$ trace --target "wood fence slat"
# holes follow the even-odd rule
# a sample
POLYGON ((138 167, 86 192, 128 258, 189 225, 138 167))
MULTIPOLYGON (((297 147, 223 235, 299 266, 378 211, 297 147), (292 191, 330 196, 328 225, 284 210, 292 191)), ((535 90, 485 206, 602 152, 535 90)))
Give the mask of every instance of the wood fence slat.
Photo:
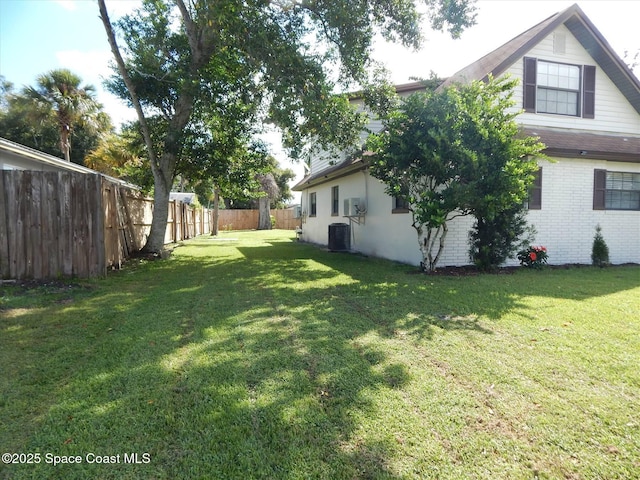
POLYGON ((33 175, 31 181, 31 202, 30 207, 31 216, 28 235, 31 242, 30 248, 27 253, 30 257, 31 273, 31 278, 44 278, 43 265, 43 256, 47 253, 43 251, 42 212, 42 175, 33 175))
POLYGON ((85 205, 86 200, 79 191, 85 178, 73 175, 71 178, 71 195, 70 204, 72 208, 72 213, 70 217, 70 225, 72 241, 71 246, 71 261, 72 275, 78 276, 82 276, 85 270, 85 265, 84 258, 77 253, 84 248, 85 244, 82 230, 82 226, 78 220, 84 216, 85 205))
POLYGON ((10 256, 8 240, 8 226, 10 217, 7 214, 7 192, 9 184, 12 183, 10 178, 9 171, 0 170, 0 278, 9 278, 10 274, 10 256))
POLYGON ((62 172, 59 176, 59 194, 61 201, 60 206, 61 240, 59 245, 60 251, 60 263, 62 267, 63 275, 68 276, 73 275, 73 245, 74 241, 73 237, 72 220, 73 211, 72 206, 72 189, 71 180, 72 176, 70 172, 62 172))
POLYGON ((101 188, 102 193, 103 215, 104 232, 103 233, 104 237, 105 255, 105 265, 110 266, 114 265, 114 258, 112 245, 111 229, 109 215, 110 211, 109 192, 110 186, 109 182, 103 182, 101 188))
POLYGON ((121 201, 123 207, 125 224, 126 238, 127 236, 130 247, 130 252, 135 252, 139 250, 136 240, 133 221, 126 195, 125 187, 117 187, 119 192, 121 201))
POLYGON ((110 191, 110 200, 111 208, 110 217, 115 253, 117 261, 117 267, 120 268, 123 260, 123 249, 122 240, 120 233, 118 219, 118 208, 117 193, 115 187, 112 187, 110 191))
POLYGON ((102 200, 102 190, 101 186, 102 180, 102 176, 98 174, 90 176, 88 197, 89 195, 91 199, 91 203, 89 210, 91 215, 90 232, 90 242, 91 244, 90 255, 89 276, 93 277, 106 274, 106 267, 104 259, 104 218, 102 200))
POLYGON ((58 250, 60 217, 57 191, 58 183, 58 176, 57 172, 45 172, 43 176, 43 186, 42 195, 43 211, 42 209, 43 246, 42 250, 47 260, 46 272, 42 274, 46 277, 56 277, 61 273, 59 263, 58 250))
POLYGON ((31 240, 29 236, 29 229, 31 221, 31 190, 30 186, 32 176, 30 171, 23 171, 21 176, 20 187, 18 194, 18 200, 20 204, 20 217, 17 230, 19 235, 18 242, 24 246, 17 257, 16 270, 16 274, 18 278, 31 278, 32 275, 31 262, 28 256, 32 249, 31 244, 31 240))
POLYGON ((20 207, 18 193, 21 180, 21 173, 13 171, 9 173, 10 182, 5 184, 7 201, 5 205, 8 223, 7 226, 7 241, 9 256, 9 274, 8 278, 17 278, 17 267, 19 251, 18 245, 23 245, 18 243, 19 236, 18 231, 21 227, 20 207))

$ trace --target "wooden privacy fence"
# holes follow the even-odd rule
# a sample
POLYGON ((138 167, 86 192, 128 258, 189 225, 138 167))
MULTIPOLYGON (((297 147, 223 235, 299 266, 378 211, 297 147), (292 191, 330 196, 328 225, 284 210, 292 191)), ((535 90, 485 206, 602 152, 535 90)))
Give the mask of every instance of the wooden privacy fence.
MULTIPOLYGON (((220 210, 218 223, 220 231, 229 230, 248 230, 257 229, 259 210, 220 210)), ((275 229, 293 230, 300 225, 300 220, 294 217, 294 209, 274 209, 269 212, 275 219, 275 229)))
MULTIPOLYGON (((62 276, 90 277, 105 274, 108 267, 120 267, 121 263, 143 247, 150 230, 153 212, 153 201, 134 188, 110 180, 102 175, 73 172, 41 172, 21 170, 0 170, 0 279, 41 279, 62 276)), ((211 232, 213 215, 210 209, 197 209, 178 201, 170 201, 165 243, 173 243, 211 232)), ((220 210, 219 222, 220 230, 243 230, 258 228, 258 210, 220 210)), ((276 229, 295 229, 299 221, 293 218, 293 209, 270 211, 276 221, 276 229)))
MULTIPOLYGON (((107 268, 120 265, 127 258, 143 246, 149 233, 153 211, 153 200, 143 196, 139 191, 111 181, 103 176, 72 172, 46 172, 3 170, 0 174, 0 279, 49 278, 60 276, 88 277, 105 274, 107 268)), ((181 202, 170 201, 165 243, 176 242, 211 231, 211 210, 195 209, 181 202)))
POLYGON ((63 172, 0 171, 0 272, 3 279, 10 278, 48 278, 63 275, 93 276, 103 273, 105 269, 104 226, 105 217, 102 208, 100 176, 63 172))

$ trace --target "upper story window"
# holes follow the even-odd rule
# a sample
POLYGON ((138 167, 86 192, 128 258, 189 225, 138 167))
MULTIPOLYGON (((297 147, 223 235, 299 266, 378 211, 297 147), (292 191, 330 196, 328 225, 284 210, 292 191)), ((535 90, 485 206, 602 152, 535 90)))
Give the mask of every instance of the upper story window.
POLYGON ((525 111, 533 113, 545 113, 574 116, 580 116, 584 118, 594 118, 595 108, 595 67, 587 65, 573 65, 547 61, 529 57, 524 57, 524 105, 525 111))
POLYGON ((538 61, 537 80, 537 100, 536 105, 538 113, 550 113, 577 116, 579 112, 580 84, 580 66, 560 64, 542 61, 538 61))

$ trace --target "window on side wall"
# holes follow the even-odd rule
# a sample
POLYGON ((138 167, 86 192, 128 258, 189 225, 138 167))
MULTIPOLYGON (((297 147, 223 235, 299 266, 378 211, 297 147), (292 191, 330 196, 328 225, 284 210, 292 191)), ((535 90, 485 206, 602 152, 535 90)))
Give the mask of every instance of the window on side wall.
POLYGON ((403 197, 392 197, 392 213, 408 213, 409 211, 409 204, 407 200, 403 197))
POLYGON ((566 64, 525 57, 524 62, 524 90, 523 101, 525 111, 533 113, 542 113, 593 118, 595 113, 595 66, 566 64))
POLYGON ((629 210, 640 211, 640 173, 626 172, 619 172, 596 169, 594 172, 594 183, 593 210, 629 210))
POLYGON ((339 214, 339 188, 338 186, 334 186, 331 190, 331 215, 334 216, 338 216, 339 214))
POLYGON ((542 207, 542 166, 534 174, 534 180, 530 189, 529 195, 527 203, 527 208, 530 210, 540 210, 542 207))
POLYGON ((309 201, 310 209, 309 216, 311 217, 315 217, 317 213, 317 201, 316 192, 314 192, 309 194, 309 201))

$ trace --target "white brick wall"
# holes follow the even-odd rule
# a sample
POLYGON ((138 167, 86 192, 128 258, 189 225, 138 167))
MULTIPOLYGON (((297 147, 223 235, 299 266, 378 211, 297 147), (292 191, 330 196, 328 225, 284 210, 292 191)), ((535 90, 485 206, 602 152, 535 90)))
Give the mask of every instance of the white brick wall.
POLYGON ((593 210, 593 169, 640 173, 640 164, 586 160, 582 159, 557 159, 555 163, 542 162, 543 173, 542 182, 542 209, 529 211, 529 220, 537 229, 536 243, 547 247, 549 251, 550 263, 591 263, 591 250, 595 228, 599 224, 610 251, 610 259, 612 263, 640 262, 640 212, 636 211, 593 210))
MULTIPOLYGON (((593 211, 593 171, 600 168, 612 171, 640 172, 640 164, 573 159, 558 159, 553 162, 540 162, 543 169, 542 188, 542 209, 529 211, 528 220, 536 229, 535 244, 547 247, 551 264, 590 263, 591 248, 596 225, 600 224, 604 238, 609 247, 611 263, 617 264, 631 262, 640 264, 640 211, 593 211)), ((324 245, 328 244, 328 224, 333 223, 349 223, 349 219, 342 216, 342 203, 345 198, 354 197, 366 198, 368 209, 362 224, 351 222, 352 236, 352 249, 365 254, 416 265, 421 261, 416 232, 411 226, 411 214, 392 214, 392 199, 384 193, 384 187, 381 183, 363 171, 318 186, 302 193, 303 209, 308 212, 308 193, 317 192, 317 217, 307 218, 303 226, 303 240, 324 245), (340 216, 330 216, 331 187, 338 185, 340 193, 340 216)), ((445 249, 440 261, 439 266, 469 264, 468 251, 468 233, 473 223, 473 217, 461 217, 450 222, 445 249)), ((507 264, 517 264, 517 260, 512 260, 507 264)))

